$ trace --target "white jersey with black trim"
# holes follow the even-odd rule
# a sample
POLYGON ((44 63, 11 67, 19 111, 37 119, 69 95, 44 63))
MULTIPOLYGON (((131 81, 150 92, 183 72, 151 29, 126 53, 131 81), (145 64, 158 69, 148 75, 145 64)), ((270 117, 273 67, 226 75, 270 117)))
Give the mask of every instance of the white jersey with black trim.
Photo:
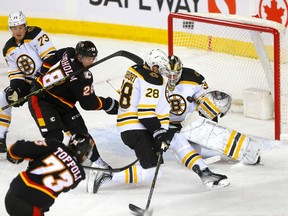
POLYGON ((117 128, 119 132, 121 132, 129 130, 146 129, 140 122, 139 119, 150 118, 157 117, 158 118, 162 128, 168 129, 169 121, 169 113, 170 107, 169 103, 166 98, 165 91, 167 82, 167 78, 163 77, 159 74, 146 69, 142 66, 136 65, 129 68, 123 80, 120 96, 119 105, 118 115, 117 120, 117 128))
POLYGON ((44 60, 56 51, 56 50, 47 34, 41 28, 33 26, 28 26, 24 38, 20 44, 15 44, 15 38, 13 37, 10 38, 3 49, 3 56, 4 56, 8 66, 8 76, 10 81, 15 79, 19 79, 24 80, 28 82, 35 78, 36 73, 40 70, 43 60, 44 60))
POLYGON ((179 123, 183 121, 188 113, 191 113, 197 110, 198 105, 196 102, 197 99, 206 92, 208 87, 203 76, 192 69, 188 68, 183 68, 181 77, 178 83, 173 91, 167 90, 169 97, 171 107, 170 114, 170 123, 179 123))

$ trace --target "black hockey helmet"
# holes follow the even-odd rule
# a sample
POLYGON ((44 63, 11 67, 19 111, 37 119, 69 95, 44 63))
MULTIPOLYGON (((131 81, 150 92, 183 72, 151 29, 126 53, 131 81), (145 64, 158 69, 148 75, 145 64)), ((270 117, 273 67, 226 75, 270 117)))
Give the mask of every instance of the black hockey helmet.
POLYGON ((89 41, 79 41, 76 46, 76 55, 85 56, 93 57, 97 57, 98 53, 98 51, 96 47, 93 42, 89 41))
POLYGON ((68 148, 71 152, 77 159, 81 164, 85 159, 89 157, 89 155, 92 151, 92 149, 95 143, 94 142, 93 138, 88 134, 79 134, 75 133, 77 134, 72 135, 70 139, 68 144, 68 148))

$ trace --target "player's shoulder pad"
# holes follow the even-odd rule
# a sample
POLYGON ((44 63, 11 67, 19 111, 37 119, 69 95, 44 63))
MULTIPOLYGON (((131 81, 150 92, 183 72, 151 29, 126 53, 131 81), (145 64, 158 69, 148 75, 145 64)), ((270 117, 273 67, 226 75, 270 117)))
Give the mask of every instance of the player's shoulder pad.
POLYGON ((147 82, 151 84, 158 85, 163 85, 164 81, 163 77, 159 74, 151 71, 144 68, 143 65, 135 65, 131 67, 130 66, 130 70, 137 75, 138 75, 138 77, 143 79, 147 82))
POLYGON ((24 40, 27 39, 31 39, 31 40, 35 38, 42 30, 40 27, 34 26, 27 26, 27 32, 26 32, 24 40))
POLYGON ((3 56, 6 57, 6 54, 7 56, 9 50, 12 48, 16 49, 15 48, 17 47, 17 43, 16 45, 14 37, 11 37, 6 43, 4 47, 3 48, 3 56))
POLYGON ((182 75, 180 79, 180 83, 182 81, 186 81, 195 82, 199 84, 200 85, 202 84, 205 79, 202 75, 193 69, 189 68, 183 67, 182 71, 182 75))

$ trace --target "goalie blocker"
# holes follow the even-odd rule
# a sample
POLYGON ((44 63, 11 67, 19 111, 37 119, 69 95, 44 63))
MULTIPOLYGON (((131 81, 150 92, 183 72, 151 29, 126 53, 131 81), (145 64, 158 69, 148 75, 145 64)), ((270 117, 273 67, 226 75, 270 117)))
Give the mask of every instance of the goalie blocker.
POLYGON ((240 133, 232 129, 230 129, 220 125, 217 123, 206 118, 199 116, 198 112, 194 112, 191 116, 183 122, 181 132, 187 139, 209 149, 212 149, 234 160, 239 161, 245 164, 256 164, 260 155, 263 146, 260 140, 254 138, 240 133))

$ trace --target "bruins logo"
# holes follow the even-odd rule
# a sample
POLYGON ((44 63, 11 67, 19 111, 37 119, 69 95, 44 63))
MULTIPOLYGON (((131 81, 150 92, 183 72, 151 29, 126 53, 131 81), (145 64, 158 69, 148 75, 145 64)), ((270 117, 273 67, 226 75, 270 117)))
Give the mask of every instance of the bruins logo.
POLYGON ((27 75, 30 75, 34 73, 35 72, 35 68, 36 66, 34 61, 30 56, 26 55, 20 55, 16 61, 18 67, 21 71, 27 75))
POLYGON ((175 115, 179 116, 184 115, 182 114, 186 111, 187 107, 187 104, 185 98, 184 99, 181 95, 177 94, 173 94, 169 96, 170 106, 171 108, 170 113, 174 114, 175 115))

